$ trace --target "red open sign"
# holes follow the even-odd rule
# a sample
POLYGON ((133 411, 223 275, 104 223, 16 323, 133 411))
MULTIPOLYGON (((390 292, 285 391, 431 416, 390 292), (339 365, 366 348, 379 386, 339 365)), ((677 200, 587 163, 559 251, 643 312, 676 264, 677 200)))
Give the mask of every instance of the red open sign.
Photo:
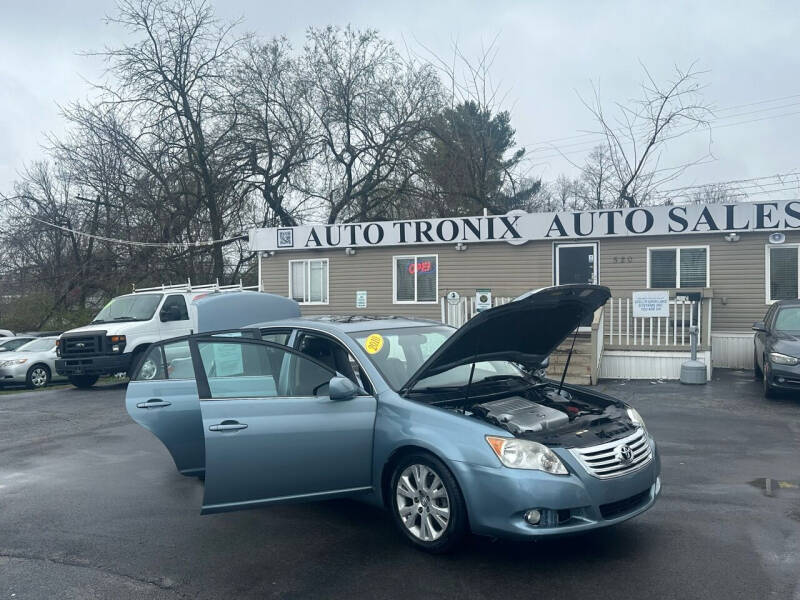
POLYGON ((408 269, 409 274, 421 273, 427 273, 433 271, 433 266, 431 261, 427 260, 409 264, 408 269))

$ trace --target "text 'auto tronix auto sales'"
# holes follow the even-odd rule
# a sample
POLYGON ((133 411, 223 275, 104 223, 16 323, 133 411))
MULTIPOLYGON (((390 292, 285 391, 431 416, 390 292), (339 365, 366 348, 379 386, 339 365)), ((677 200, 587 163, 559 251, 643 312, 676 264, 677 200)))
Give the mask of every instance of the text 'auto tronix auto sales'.
POLYGON ((300 226, 291 228, 256 229, 251 232, 251 248, 260 250, 400 245, 460 242, 480 242, 503 241, 513 244, 521 244, 531 240, 563 239, 593 237, 633 236, 796 229, 800 229, 800 201, 748 204, 664 206, 577 212, 539 213, 512 212, 506 215, 345 224, 300 226))

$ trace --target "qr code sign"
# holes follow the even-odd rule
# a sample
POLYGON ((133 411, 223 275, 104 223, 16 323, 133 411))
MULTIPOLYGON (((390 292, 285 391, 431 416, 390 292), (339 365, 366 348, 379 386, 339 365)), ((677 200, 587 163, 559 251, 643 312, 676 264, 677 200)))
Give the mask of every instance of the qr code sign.
POLYGON ((278 241, 277 245, 279 248, 286 247, 293 247, 293 229, 279 229, 277 232, 278 237, 278 241))

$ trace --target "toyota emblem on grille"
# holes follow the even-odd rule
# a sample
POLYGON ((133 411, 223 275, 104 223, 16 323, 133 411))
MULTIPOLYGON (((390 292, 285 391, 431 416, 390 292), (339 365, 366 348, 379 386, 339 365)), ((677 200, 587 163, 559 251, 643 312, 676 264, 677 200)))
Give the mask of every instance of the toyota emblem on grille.
POLYGON ((633 452, 628 444, 624 444, 619 446, 616 453, 618 459, 622 464, 627 465, 631 463, 633 459, 633 452))
POLYGON ((76 348, 85 348, 85 343, 79 342, 75 344, 76 348))

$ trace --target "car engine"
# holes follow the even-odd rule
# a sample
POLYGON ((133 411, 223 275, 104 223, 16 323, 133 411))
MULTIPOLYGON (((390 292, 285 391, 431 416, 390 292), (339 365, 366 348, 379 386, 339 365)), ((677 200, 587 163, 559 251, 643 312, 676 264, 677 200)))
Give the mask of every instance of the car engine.
MULTIPOLYGON (((567 412, 537 403, 520 396, 513 396, 504 399, 482 403, 472 407, 473 413, 479 414, 488 421, 508 429, 513 435, 553 430, 568 424, 570 419, 567 412)), ((567 402, 566 397, 562 401, 567 402)))

